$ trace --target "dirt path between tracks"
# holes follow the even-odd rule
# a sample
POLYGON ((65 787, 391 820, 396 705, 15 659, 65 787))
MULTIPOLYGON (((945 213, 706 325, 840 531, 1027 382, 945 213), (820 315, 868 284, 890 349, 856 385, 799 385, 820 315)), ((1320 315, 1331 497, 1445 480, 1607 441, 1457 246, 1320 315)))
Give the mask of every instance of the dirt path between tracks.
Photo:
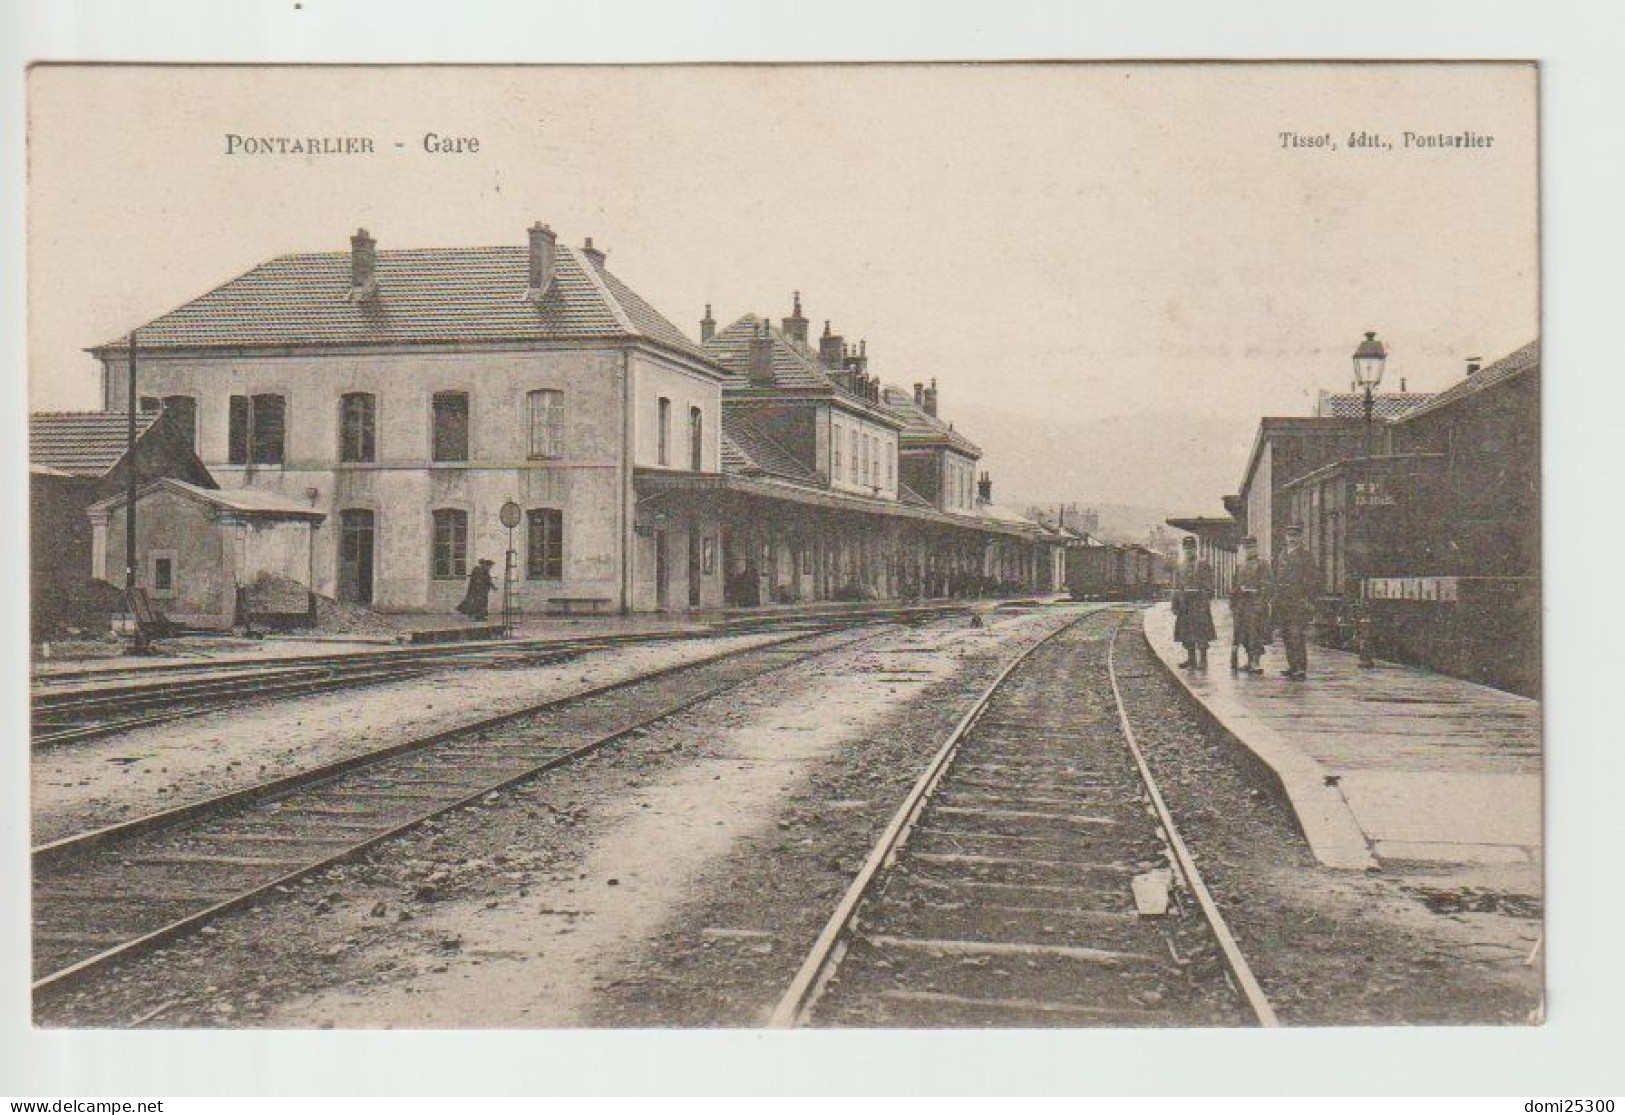
POLYGON ((793 667, 541 780, 447 817, 350 865, 334 869, 110 976, 91 993, 64 999, 40 1023, 120 1025, 157 1011, 148 1024, 380 1027, 757 1024, 764 1017, 927 754, 1005 659, 1069 618, 1065 609, 1000 616, 978 630, 959 620, 881 635, 861 648, 793 667), (732 868, 745 855, 768 875, 742 891, 732 868))
POLYGON ((249 704, 101 739, 46 749, 31 756, 33 842, 41 843, 285 775, 362 752, 391 741, 406 739, 649 671, 755 645, 781 636, 768 633, 666 642, 609 649, 547 666, 464 666, 401 682, 249 704), (356 730, 362 717, 367 730, 356 730))

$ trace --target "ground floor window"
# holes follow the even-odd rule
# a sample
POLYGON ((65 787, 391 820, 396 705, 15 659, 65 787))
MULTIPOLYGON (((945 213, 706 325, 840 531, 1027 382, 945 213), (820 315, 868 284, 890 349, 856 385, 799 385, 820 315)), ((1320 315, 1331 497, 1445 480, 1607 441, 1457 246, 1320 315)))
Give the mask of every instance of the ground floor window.
POLYGON ((563 513, 557 509, 533 509, 528 512, 527 551, 527 579, 563 580, 563 513))
POLYGON ((467 575, 467 512, 455 509, 441 509, 433 511, 433 576, 437 578, 460 578, 467 575))

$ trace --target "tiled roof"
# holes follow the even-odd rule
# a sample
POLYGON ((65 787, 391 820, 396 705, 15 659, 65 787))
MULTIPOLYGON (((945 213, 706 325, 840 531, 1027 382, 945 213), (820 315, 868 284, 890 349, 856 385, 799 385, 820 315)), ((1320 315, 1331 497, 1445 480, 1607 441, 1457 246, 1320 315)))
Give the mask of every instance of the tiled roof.
POLYGON ((826 486, 819 476, 746 416, 731 408, 724 408, 722 419, 722 456, 724 472, 746 475, 763 475, 811 486, 826 486))
POLYGON ((917 404, 909 391, 887 385, 882 392, 882 401, 905 422, 901 437, 903 441, 945 441, 954 448, 968 455, 979 458, 982 454, 980 447, 917 404))
MULTIPOLYGON (((1430 393, 1380 393, 1373 396, 1373 413, 1375 418, 1386 419, 1396 418, 1435 397, 1430 393)), ((1316 417, 1364 418, 1364 393, 1323 393, 1317 406, 1316 417)))
POLYGON ((977 513, 984 518, 1014 526, 1019 526, 1039 530, 1039 525, 1018 512, 1002 506, 978 500, 976 506, 977 513))
MULTIPOLYGON (((769 323, 769 331, 773 344, 774 387, 790 390, 834 390, 836 386, 814 354, 798 345, 769 323)), ((750 343, 763 323, 755 314, 747 314, 715 334, 704 346, 713 358, 732 375, 724 387, 738 389, 750 387, 750 343)))
MULTIPOLYGON (((780 329, 768 322, 768 331, 772 342, 774 389, 822 392, 883 421, 896 422, 897 418, 891 410, 850 391, 832 377, 815 352, 810 348, 786 336, 780 329)), ((724 383, 724 390, 738 391, 749 390, 755 386, 750 381, 750 340, 764 322, 755 315, 748 313, 717 333, 704 345, 710 355, 730 373, 730 379, 724 383)))
MULTIPOLYGON (((317 519, 325 518, 325 514, 314 509, 311 504, 274 492, 251 488, 231 489, 206 489, 175 478, 164 477, 143 486, 138 493, 138 499, 143 499, 150 493, 160 489, 167 489, 224 509, 250 514, 317 519)), ((123 505, 126 494, 119 492, 93 505, 96 510, 123 505)))
POLYGON ((1450 405, 1464 398, 1540 366, 1540 341, 1531 342, 1452 386, 1406 414, 1402 420, 1408 421, 1450 405))
POLYGON ((381 250, 376 253, 378 297, 360 301, 350 300, 350 253, 337 252, 285 255, 263 264, 139 328, 139 344, 155 349, 203 346, 285 346, 643 337, 707 361, 706 352, 610 273, 593 265, 581 251, 561 244, 557 247, 554 282, 538 302, 527 301, 529 248, 517 247, 381 250))
POLYGON ((931 502, 900 480, 897 483, 899 501, 910 505, 929 508, 934 506, 931 502))
MULTIPOLYGON (((95 477, 104 476, 122 460, 127 446, 127 412, 100 411, 96 412, 33 413, 29 419, 29 457, 31 465, 43 466, 69 475, 95 477)), ((143 437, 158 419, 159 411, 137 413, 137 438, 143 437)))

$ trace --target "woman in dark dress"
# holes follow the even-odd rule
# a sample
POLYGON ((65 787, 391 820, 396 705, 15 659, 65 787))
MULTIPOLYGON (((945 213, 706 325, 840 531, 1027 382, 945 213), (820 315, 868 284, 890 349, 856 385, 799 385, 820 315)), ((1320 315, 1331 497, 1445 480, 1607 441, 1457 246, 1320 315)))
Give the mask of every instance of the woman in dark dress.
POLYGON ((495 585, 490 571, 494 563, 491 559, 481 559, 470 574, 466 594, 455 610, 474 620, 483 621, 489 618, 489 596, 495 585))
POLYGON ((1211 602, 1215 589, 1214 574, 1210 563, 1198 557, 1197 539, 1188 536, 1183 542, 1183 556, 1174 576, 1172 601, 1176 617, 1175 638, 1187 651, 1186 660, 1180 663, 1181 668, 1206 668, 1208 647, 1217 637, 1211 613, 1211 602))

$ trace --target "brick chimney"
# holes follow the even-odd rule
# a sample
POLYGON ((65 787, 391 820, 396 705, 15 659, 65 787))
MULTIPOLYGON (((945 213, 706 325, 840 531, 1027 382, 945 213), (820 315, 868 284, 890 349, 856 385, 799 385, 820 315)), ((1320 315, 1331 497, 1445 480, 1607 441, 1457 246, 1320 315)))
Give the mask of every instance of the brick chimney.
POLYGON ((585 238, 582 250, 594 267, 600 269, 604 267, 607 253, 594 247, 593 238, 589 236, 585 238))
POLYGON ((1466 374, 1470 377, 1477 374, 1481 370, 1482 364, 1481 357, 1473 356, 1467 357, 1466 368, 1466 374))
POLYGON ((768 321, 763 319, 759 328, 753 324, 749 353, 749 379, 752 387, 774 387, 773 362, 773 345, 768 321))
POLYGON ((378 286, 376 272, 376 242, 365 228, 361 228, 350 238, 351 250, 351 285, 349 295, 351 301, 371 300, 378 296, 378 286))
POLYGON ((791 316, 781 319, 782 330, 786 337, 793 341, 804 345, 808 343, 808 320, 803 316, 800 293, 797 291, 793 293, 793 311, 791 316))
POLYGON ((922 404, 927 414, 935 417, 938 413, 938 391, 936 379, 932 378, 929 387, 924 390, 922 404))
POLYGON ((990 474, 984 471, 981 475, 978 481, 978 498, 985 503, 992 503, 992 487, 990 474))
POLYGON ((716 330, 716 322, 712 315, 712 306, 708 302, 705 306, 705 314, 700 323, 700 334, 702 342, 708 342, 714 338, 716 330))
POLYGON ((538 300, 550 289, 555 275, 556 253, 556 236, 549 226, 537 221, 529 230, 528 283, 526 299, 532 301, 538 300))
POLYGON ((923 382, 917 382, 913 384, 913 395, 914 403, 923 409, 924 403, 923 395, 924 391, 924 386, 923 382))
POLYGON ((848 349, 845 354, 843 363, 845 368, 860 378, 867 375, 866 340, 860 340, 859 344, 856 349, 848 349))
POLYGON ((844 338, 840 335, 832 334, 830 322, 826 320, 823 333, 820 339, 819 353, 821 362, 829 369, 837 371, 842 370, 845 345, 844 338))

